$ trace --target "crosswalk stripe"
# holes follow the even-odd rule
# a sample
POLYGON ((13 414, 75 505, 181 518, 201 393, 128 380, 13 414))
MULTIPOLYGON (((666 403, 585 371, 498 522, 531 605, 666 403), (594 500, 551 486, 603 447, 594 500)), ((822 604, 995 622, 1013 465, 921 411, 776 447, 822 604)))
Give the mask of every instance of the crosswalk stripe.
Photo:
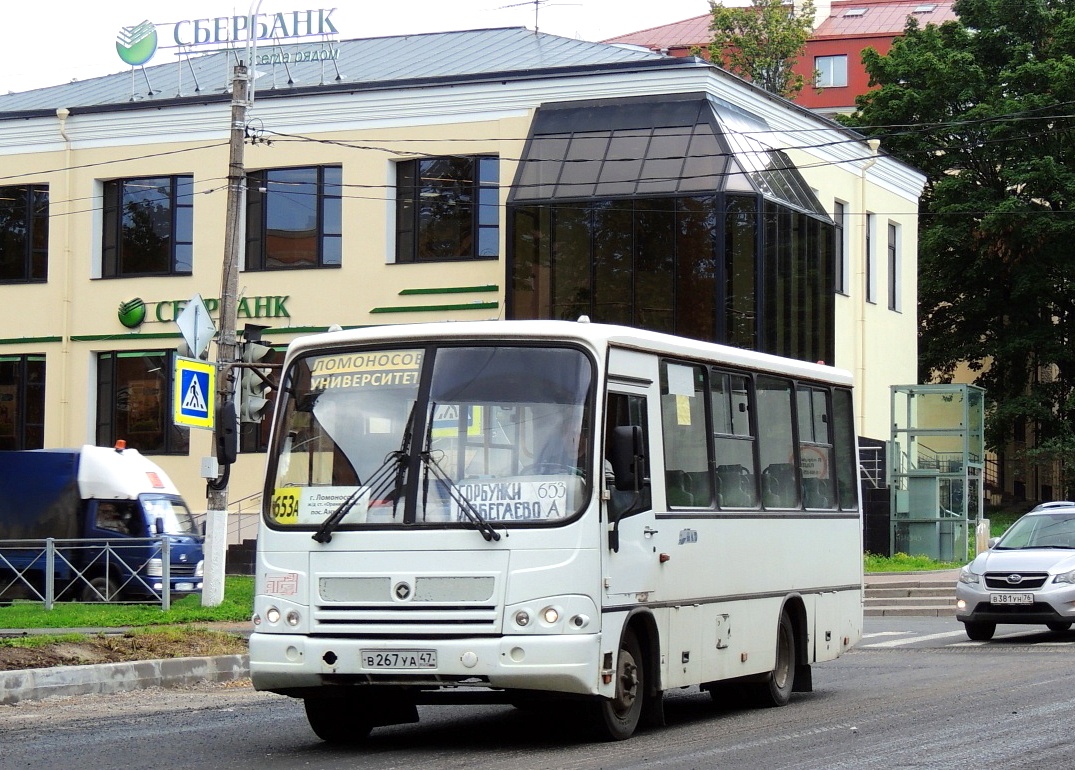
POLYGON ((890 648, 909 645, 917 643, 950 637, 957 637, 964 636, 965 632, 961 630, 949 632, 931 634, 906 638, 895 639, 862 645, 865 648, 890 648))

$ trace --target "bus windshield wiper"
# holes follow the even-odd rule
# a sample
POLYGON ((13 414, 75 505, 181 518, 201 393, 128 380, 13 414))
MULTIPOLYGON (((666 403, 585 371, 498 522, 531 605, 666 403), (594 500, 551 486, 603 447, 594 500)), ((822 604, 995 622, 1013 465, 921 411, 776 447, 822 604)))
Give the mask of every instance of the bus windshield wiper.
POLYGON ((445 485, 450 498, 458 505, 460 510, 469 521, 474 524, 476 528, 486 541, 499 541, 501 536, 459 489, 455 483, 432 456, 428 449, 420 454, 420 459, 436 479, 445 485))
MULTIPOLYGON (((379 499, 388 491, 390 486, 394 486, 393 507, 393 516, 402 494, 403 479, 410 458, 411 430, 414 413, 413 405, 407 424, 400 449, 389 453, 382 464, 376 469, 368 479, 365 488, 370 491, 371 499, 379 499)), ((359 478, 357 488, 321 525, 311 538, 320 543, 327 543, 331 541, 333 532, 361 497, 364 488, 359 478)))

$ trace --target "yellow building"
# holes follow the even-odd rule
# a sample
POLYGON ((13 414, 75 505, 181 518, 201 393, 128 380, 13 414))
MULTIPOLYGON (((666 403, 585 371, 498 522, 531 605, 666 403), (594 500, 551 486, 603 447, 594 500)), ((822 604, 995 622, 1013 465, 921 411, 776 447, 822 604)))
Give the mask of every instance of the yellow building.
MULTIPOLYGON (((327 328, 427 321, 579 316, 637 325, 835 364, 855 373, 860 436, 887 438, 890 386, 916 382, 916 214, 924 177, 850 131, 745 83, 708 63, 510 28, 258 49, 255 98, 246 123, 239 321, 266 327, 261 338, 272 347, 327 328)), ((215 311, 224 253, 234 54, 221 51, 106 77, 0 97, 0 407, 0 447, 21 448, 111 444, 120 439, 155 456, 197 511, 203 504, 202 458, 213 456, 209 431, 172 426, 174 354, 181 340, 175 317, 196 293, 215 311)), ((243 453, 231 474, 230 500, 252 511, 260 490, 265 428, 243 425, 243 453)))

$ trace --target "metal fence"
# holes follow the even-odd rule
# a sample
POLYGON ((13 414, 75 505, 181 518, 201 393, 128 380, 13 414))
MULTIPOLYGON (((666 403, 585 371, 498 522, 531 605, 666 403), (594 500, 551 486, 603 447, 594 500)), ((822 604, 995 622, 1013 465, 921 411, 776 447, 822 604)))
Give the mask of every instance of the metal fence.
POLYGON ((160 604, 164 612, 170 608, 170 539, 166 536, 150 538, 86 539, 0 540, 0 602, 15 598, 43 602, 47 611, 58 601, 160 604), (161 575, 149 576, 143 569, 151 560, 159 560, 161 575), (152 586, 158 578, 161 585, 160 591, 152 586))

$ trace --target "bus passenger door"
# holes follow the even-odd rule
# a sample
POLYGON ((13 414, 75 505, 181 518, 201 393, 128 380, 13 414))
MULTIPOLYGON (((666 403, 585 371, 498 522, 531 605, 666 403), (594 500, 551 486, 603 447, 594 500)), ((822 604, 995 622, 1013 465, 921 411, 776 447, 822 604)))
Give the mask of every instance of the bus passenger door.
POLYGON ((654 538, 657 532, 652 503, 651 471, 649 461, 652 444, 649 416, 652 411, 647 406, 647 390, 624 386, 614 389, 610 386, 607 404, 605 430, 605 495, 603 519, 609 533, 603 574, 605 607, 623 607, 651 601, 658 588, 659 558, 654 538), (607 459, 612 456, 616 428, 638 427, 641 432, 643 462, 639 463, 641 473, 636 473, 636 488, 627 490, 617 489, 613 479, 613 469, 607 459))

